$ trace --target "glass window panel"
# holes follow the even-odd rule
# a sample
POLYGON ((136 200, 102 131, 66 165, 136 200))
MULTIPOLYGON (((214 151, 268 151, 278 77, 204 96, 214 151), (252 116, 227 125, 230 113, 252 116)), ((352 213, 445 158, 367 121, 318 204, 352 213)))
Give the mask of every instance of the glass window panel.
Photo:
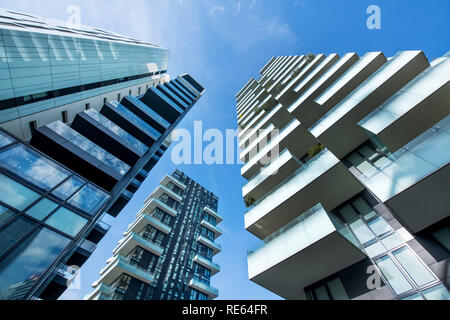
POLYGON ((396 233, 393 234, 381 240, 382 243, 388 251, 400 245, 405 242, 403 238, 401 237, 396 233))
POLYGON ((399 295, 403 293, 413 289, 413 288, 394 263, 389 256, 385 256, 375 261, 377 265, 397 295, 399 295))
POLYGON ((69 244, 70 240, 46 228, 38 229, 0 263, 0 299, 23 299, 27 292, 26 288, 31 286, 39 279, 42 274, 55 260, 66 246, 69 244))
POLYGON ((377 236, 381 236, 389 232, 393 231, 392 227, 386 222, 384 218, 380 217, 379 217, 368 223, 368 224, 371 229, 377 236))
POLYGON ((85 186, 76 194, 68 201, 68 203, 90 214, 94 213, 97 208, 101 205, 109 198, 108 194, 97 188, 89 184, 85 186))
POLYGON ((365 244, 375 239, 375 237, 368 227, 367 226, 361 219, 349 224, 350 227, 359 241, 363 244, 365 244))
POLYGON ((315 295, 317 300, 330 300, 330 298, 325 287, 326 286, 322 286, 314 290, 315 295))
POLYGON ((376 214, 374 210, 372 208, 364 199, 360 197, 354 201, 353 200, 353 204, 362 216, 367 220, 368 220, 376 216, 376 214))
POLYGON ((76 176, 73 176, 70 178, 65 182, 53 191, 52 194, 63 200, 67 199, 75 193, 85 182, 84 180, 76 176))
POLYGON ((5 207, 0 205, 0 227, 13 216, 15 215, 15 212, 5 207))
POLYGON ((450 300, 450 294, 448 290, 446 289, 444 285, 440 284, 440 285, 433 287, 422 292, 423 294, 427 300, 450 300))
POLYGON ((414 294, 400 300, 424 300, 424 299, 419 293, 415 293, 417 294, 414 294))
POLYGON ((442 245, 448 250, 450 251, 450 229, 449 227, 445 227, 433 233, 432 234, 433 237, 442 245))
POLYGON ((0 147, 2 147, 6 146, 10 144, 15 141, 8 135, 7 135, 1 131, 0 132, 0 147))
POLYGON ((59 184, 71 174, 68 171, 46 158, 22 144, 18 144, 0 153, 0 165, 5 168, 29 181, 39 187, 45 190, 49 190, 59 184))
POLYGON ((375 244, 368 246, 370 247, 365 248, 366 253, 367 251, 368 256, 372 258, 382 254, 387 251, 385 249, 379 242, 376 242, 375 244))
POLYGON ((54 210, 58 207, 58 204, 46 198, 44 198, 26 212, 29 215, 36 219, 41 221, 46 217, 54 210))
POLYGON ((23 217, 19 217, 3 229, 0 232, 0 256, 4 254, 8 250, 37 224, 29 219, 23 217))
POLYGON ((77 235, 86 224, 88 220, 82 217, 67 209, 62 207, 54 213, 51 217, 47 219, 45 223, 65 233, 74 237, 77 235))
POLYGON ((422 286, 436 280, 436 279, 433 275, 409 248, 406 246, 393 252, 393 254, 407 272, 418 286, 422 286))
POLYGON ((21 211, 38 199, 40 195, 19 183, 1 174, 0 175, 0 201, 1 201, 21 211))
POLYGON ((333 300, 350 300, 340 278, 337 278, 327 283, 333 300))
POLYGON ((378 152, 377 152, 368 146, 366 146, 366 145, 358 149, 358 150, 362 155, 370 160, 374 159, 377 155, 378 157, 378 152))

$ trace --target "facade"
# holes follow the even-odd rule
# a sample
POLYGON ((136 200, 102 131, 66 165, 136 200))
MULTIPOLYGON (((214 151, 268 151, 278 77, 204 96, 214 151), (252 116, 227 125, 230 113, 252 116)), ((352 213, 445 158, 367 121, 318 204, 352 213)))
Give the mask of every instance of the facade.
POLYGON ((91 108, 99 111, 105 101, 118 100, 127 95, 141 95, 149 88, 167 81, 168 50, 157 46, 111 32, 86 26, 68 27, 65 22, 37 17, 32 15, 0 9, 0 127, 27 141, 31 139, 32 131, 36 128, 58 120, 70 124, 79 112, 91 108))
POLYGON ((422 51, 403 51, 387 59, 382 52, 370 52, 361 57, 355 53, 323 55, 289 56, 273 57, 260 71, 260 80, 251 79, 236 95, 241 158, 245 162, 240 172, 247 181, 242 190, 248 210, 245 214, 245 228, 264 243, 248 251, 248 271, 250 280, 287 299, 332 300, 429 300, 450 299, 449 257, 450 251, 449 207, 450 173, 448 164, 450 159, 450 53, 429 62, 422 51))
POLYGON ((144 206, 136 215, 136 220, 130 224, 113 252, 113 257, 107 260, 107 266, 100 271, 100 279, 93 284, 94 291, 85 297, 86 300, 210 300, 218 297, 218 290, 211 286, 211 276, 220 272, 220 266, 213 262, 213 257, 222 250, 216 239, 223 233, 217 225, 224 219, 218 214, 218 197, 178 170, 171 175, 165 176, 157 187, 146 200, 144 206))
MULTIPOLYGON (((38 111, 39 116, 43 115, 43 120, 33 130, 31 139, 21 133, 20 126, 3 126, 0 132, 0 299, 57 299, 72 281, 77 270, 89 257, 109 228, 101 219, 107 214, 115 218, 130 200, 155 165, 170 145, 170 134, 205 91, 190 75, 184 74, 171 81, 164 75, 164 82, 151 87, 152 76, 142 77, 142 94, 136 95, 126 93, 109 100, 106 96, 96 106, 76 113, 69 121, 55 120, 47 116, 56 106, 56 102, 44 99, 40 101, 49 108, 38 111)), ((14 63, 34 61, 30 52, 24 53, 22 45, 30 42, 18 39, 20 32, 8 25, 2 32, 2 40, 6 45, 6 52, 14 52, 14 44, 18 53, 13 60, 8 53, 6 61, 11 72, 14 63)), ((147 52, 139 63, 135 63, 135 50, 142 53, 143 48, 134 44, 128 47, 129 55, 119 63, 128 63, 130 77, 136 76, 139 71, 138 65, 157 65, 158 73, 165 71, 165 59, 147 52)), ((42 25, 40 36, 28 32, 26 37, 39 44, 39 37, 67 39, 48 30, 48 25, 42 25)), ((63 32, 77 34, 71 41, 75 44, 82 41, 81 30, 67 30, 63 32)), ((67 56, 59 56, 58 63, 64 64, 73 58, 66 50, 67 56)), ((1 112, 23 107, 4 108, 7 98, 0 101, 1 112)), ((102 56, 101 39, 90 40, 99 48, 98 54, 102 56)), ((118 81, 129 86, 139 85, 140 82, 128 82, 125 78, 118 81)), ((118 36, 114 35, 109 48, 114 48, 118 36)), ((21 114, 16 112, 15 120, 22 121, 21 114)), ((47 63, 45 55, 37 65, 47 63)), ((79 88, 87 89, 91 80, 79 88)), ((106 88, 95 89, 98 95, 106 88)), ((128 45, 131 39, 120 39, 128 45)), ((14 83, 12 71, 9 82, 14 83)), ((27 104, 26 108, 33 109, 32 104, 27 104)), ((120 88, 114 85, 111 92, 120 88)), ((79 54, 85 58, 87 51, 79 54)), ((35 48, 38 56, 42 51, 35 48)), ((9 88, 3 84, 0 89, 9 88)))

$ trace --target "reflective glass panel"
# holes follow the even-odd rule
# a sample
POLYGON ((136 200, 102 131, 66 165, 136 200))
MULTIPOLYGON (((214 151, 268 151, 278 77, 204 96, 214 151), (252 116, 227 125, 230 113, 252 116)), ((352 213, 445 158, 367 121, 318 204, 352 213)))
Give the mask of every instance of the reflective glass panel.
POLYGON ((1 131, 0 132, 0 147, 2 147, 6 146, 10 144, 15 141, 12 138, 1 131))
POLYGON ((388 251, 396 247, 405 242, 402 237, 401 237, 396 233, 393 234, 381 240, 382 243, 388 251))
POLYGON ((36 219, 41 221, 46 217, 54 210, 58 207, 58 204, 46 198, 44 198, 41 200, 26 212, 29 215, 36 219))
POLYGON ((0 227, 8 220, 14 215, 15 215, 15 213, 9 209, 5 207, 0 205, 0 227))
POLYGON ((418 286, 422 286, 437 279, 433 275, 417 257, 413 253, 407 246, 406 246, 393 252, 393 254, 396 258, 418 286))
POLYGON ((75 237, 81 230, 86 224, 88 220, 82 217, 67 209, 62 207, 58 210, 51 216, 47 219, 45 223, 71 236, 75 237))
POLYGON ((424 298, 418 293, 416 294, 414 294, 400 300, 424 300, 424 298))
POLYGON ((333 300, 350 300, 344 287, 340 278, 337 278, 327 283, 333 300))
POLYGON ((52 194, 63 200, 67 199, 75 193, 85 182, 84 180, 76 176, 73 176, 70 178, 52 192, 52 194))
POLYGON ((37 230, 22 243, 0 263, 0 299, 23 299, 28 290, 40 277, 45 271, 55 260, 65 247, 69 244, 70 240, 46 228, 41 227, 37 230))
POLYGON ((109 198, 108 194, 97 188, 89 184, 85 186, 76 194, 68 201, 68 203, 90 214, 94 213, 97 208, 101 205, 109 198))
POLYGON ((0 201, 1 201, 21 211, 38 199, 40 195, 19 183, 1 174, 0 175, 0 201))
POLYGON ((18 241, 30 231, 36 224, 36 223, 29 219, 23 217, 19 217, 0 231, 0 256, 4 254, 8 250, 18 241))
POLYGON ((379 217, 368 223, 368 224, 371 229, 377 236, 381 236, 391 231, 393 231, 392 227, 386 222, 384 218, 380 217, 379 217))
POLYGON ((432 234, 433 237, 442 245, 448 250, 450 251, 450 229, 449 227, 445 227, 433 233, 432 234))
POLYGON ((65 169, 22 144, 18 144, 0 153, 0 165, 39 187, 45 190, 49 190, 54 187, 68 177, 71 174, 65 169))
POLYGON ((431 288, 424 291, 423 290, 423 294, 427 300, 450 300, 450 294, 448 290, 446 289, 444 285, 441 284, 439 285, 431 288))
POLYGON ((389 256, 385 256, 375 261, 377 265, 395 292, 395 293, 399 295, 403 293, 413 289, 411 285, 406 279, 394 263, 389 256))

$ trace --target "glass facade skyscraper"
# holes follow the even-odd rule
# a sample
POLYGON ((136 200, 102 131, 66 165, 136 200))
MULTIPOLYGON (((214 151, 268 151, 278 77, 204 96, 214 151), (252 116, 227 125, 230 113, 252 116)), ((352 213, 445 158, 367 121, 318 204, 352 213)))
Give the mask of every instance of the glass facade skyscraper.
POLYGON ((248 181, 241 190, 248 209, 245 215, 245 229, 264 242, 248 252, 249 279, 286 299, 332 300, 448 300, 450 284, 448 270, 450 258, 449 200, 450 120, 450 53, 429 62, 423 51, 403 51, 387 59, 382 52, 370 52, 361 57, 354 53, 344 54, 287 56, 273 57, 260 71, 260 80, 251 79, 236 96, 240 134, 241 158, 245 163, 240 172, 248 181))
POLYGON ((84 298, 88 300, 210 300, 218 297, 218 290, 211 286, 211 276, 220 272, 220 266, 213 262, 213 257, 222 250, 216 239, 223 233, 217 225, 224 219, 218 212, 218 197, 178 170, 171 175, 165 176, 159 185, 146 200, 144 206, 136 215, 136 220, 130 224, 113 252, 114 256, 107 260, 107 266, 100 271, 100 279, 93 284, 94 291, 84 298))
POLYGON ((167 62, 167 50, 135 40, 92 28, 72 29, 56 26, 52 21, 22 14, 2 11, 1 18, 3 52, 0 56, 2 63, 2 94, 0 119, 9 119, 0 126, 0 292, 0 299, 57 299, 72 281, 77 270, 87 260, 110 227, 101 220, 107 214, 115 218, 131 199, 149 173, 168 148, 172 131, 203 94, 204 88, 186 73, 171 81, 165 73, 167 62), (23 134, 25 114, 21 113, 22 108, 40 119, 31 129, 32 135, 23 134), (99 98, 95 106, 83 100, 90 91, 99 98), (58 119, 50 114, 61 106, 67 108, 58 119), (18 121, 19 125, 10 126, 11 121, 18 121), (14 79, 21 72, 23 79, 14 79), (115 92, 111 97, 105 92, 115 92), (52 75, 44 76, 48 70, 52 75), (56 69, 61 73, 57 78, 56 69))
POLYGON ((104 99, 117 100, 118 95, 125 96, 129 94, 140 95, 150 86, 166 82, 169 50, 157 46, 111 32, 86 26, 68 28, 64 22, 0 9, 0 126, 25 140, 30 140, 33 128, 58 120, 71 123, 77 113, 88 108, 99 110, 103 104, 104 99))

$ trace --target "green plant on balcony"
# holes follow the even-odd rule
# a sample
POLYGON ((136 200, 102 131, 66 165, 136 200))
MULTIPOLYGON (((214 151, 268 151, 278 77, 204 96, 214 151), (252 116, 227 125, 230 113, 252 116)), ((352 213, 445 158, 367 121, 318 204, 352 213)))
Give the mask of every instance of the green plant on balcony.
POLYGON ((273 96, 277 96, 284 88, 284 85, 280 84, 282 83, 277 83, 279 84, 275 85, 271 92, 273 96))
POLYGON ((316 57, 317 56, 311 53, 310 53, 308 54, 307 54, 305 58, 306 58, 306 63, 308 64, 312 62, 316 57))
POLYGON ((249 195, 245 197, 244 198, 244 202, 246 207, 248 208, 252 206, 256 201, 255 198, 249 195))
POLYGON ((309 160, 313 158, 325 149, 324 145, 318 144, 310 148, 307 155, 307 159, 309 160))

